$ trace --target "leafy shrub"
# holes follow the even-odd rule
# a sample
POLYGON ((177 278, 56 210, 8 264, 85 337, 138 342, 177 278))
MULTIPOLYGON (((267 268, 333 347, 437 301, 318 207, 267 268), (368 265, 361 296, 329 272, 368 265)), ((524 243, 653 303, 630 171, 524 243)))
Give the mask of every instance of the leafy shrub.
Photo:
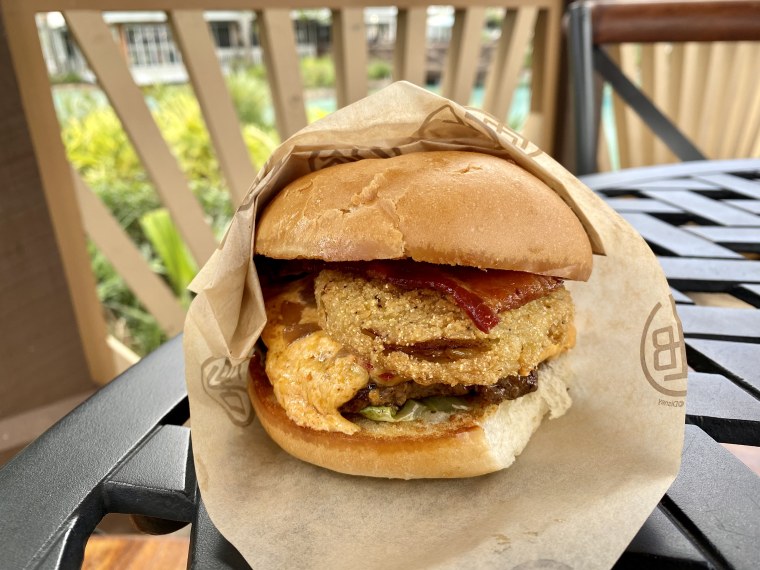
POLYGON ((161 264, 160 273, 164 275, 171 285, 175 293, 185 307, 189 307, 191 297, 187 288, 198 271, 198 266, 192 257, 170 217, 169 212, 164 208, 158 208, 142 216, 140 223, 161 264))
POLYGON ((88 247, 93 271, 97 284, 97 293, 106 313, 109 332, 137 353, 143 355, 153 350, 168 339, 162 331, 154 317, 143 307, 132 293, 107 259, 91 242, 88 247))
POLYGON ((75 71, 69 71, 57 75, 51 76, 50 80, 51 84, 55 85, 66 84, 79 84, 84 82, 84 80, 80 74, 75 71))
MULTIPOLYGON (((168 212, 164 210, 155 189, 116 114, 98 89, 67 87, 54 89, 54 97, 62 131, 62 137, 70 160, 86 182, 104 202, 157 273, 164 277, 184 304, 188 305, 190 298, 185 288, 198 268, 182 242, 168 212)), ((199 106, 190 87, 186 85, 163 85, 145 89, 146 99, 160 130, 177 159, 193 193, 199 201, 217 235, 221 235, 230 220, 233 209, 199 106)), ((166 340, 156 320, 147 312, 104 256, 91 243, 89 247, 94 272, 98 283, 98 295, 107 313, 110 332, 139 354, 146 354, 166 340)), ((230 92, 241 121, 244 140, 256 165, 261 167, 279 142, 271 122, 267 87, 253 72, 246 70, 229 77, 230 92)))
POLYGON ((227 86, 236 109, 240 122, 245 125, 255 125, 265 129, 274 129, 272 113, 267 113, 267 109, 271 108, 271 98, 269 89, 266 83, 266 76, 263 66, 252 66, 229 73, 226 79, 227 86))
POLYGON ((368 63, 368 78, 371 80, 381 80, 390 78, 392 74, 392 64, 386 60, 374 59, 368 63))
POLYGON ((301 59, 300 65, 303 84, 304 88, 331 87, 335 87, 335 70, 333 60, 329 57, 306 57, 301 59))

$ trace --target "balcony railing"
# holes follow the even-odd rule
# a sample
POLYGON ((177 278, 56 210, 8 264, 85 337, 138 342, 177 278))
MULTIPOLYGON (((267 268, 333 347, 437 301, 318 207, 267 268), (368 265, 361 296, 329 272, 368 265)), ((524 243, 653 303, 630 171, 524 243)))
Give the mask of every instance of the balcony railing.
MULTIPOLYGON (((347 0, 334 0, 325 4, 311 0, 292 1, 286 5, 268 0, 226 0, 222 3, 197 0, 3 0, 4 23, 30 133, 86 359, 93 379, 104 383, 135 359, 135 355, 108 333, 88 255, 87 238, 102 252, 144 307, 151 313, 168 337, 182 330, 185 309, 164 278, 158 276, 119 222, 72 165, 64 148, 35 17, 42 12, 61 12, 73 40, 120 121, 149 178, 196 264, 203 265, 217 245, 216 237, 175 156, 158 127, 144 95, 135 82, 123 49, 104 20, 103 12, 148 10, 164 12, 208 131, 232 204, 240 202, 256 172, 225 82, 219 58, 203 10, 254 10, 277 129, 282 140, 306 125, 307 119, 291 11, 325 7, 331 10, 332 57, 335 69, 337 106, 342 107, 365 96, 368 91, 364 3, 347 0)), ((481 2, 464 0, 455 4, 451 39, 441 73, 440 92, 448 98, 468 104, 478 75, 487 9, 496 9, 502 17, 500 33, 488 65, 482 107, 504 121, 528 56, 530 63, 531 99, 523 131, 533 141, 550 152, 553 143, 560 56, 562 0, 492 0, 481 2)), ((427 3, 410 0, 397 6, 392 78, 425 85, 427 3)), ((388 5, 374 0, 365 6, 388 5)))

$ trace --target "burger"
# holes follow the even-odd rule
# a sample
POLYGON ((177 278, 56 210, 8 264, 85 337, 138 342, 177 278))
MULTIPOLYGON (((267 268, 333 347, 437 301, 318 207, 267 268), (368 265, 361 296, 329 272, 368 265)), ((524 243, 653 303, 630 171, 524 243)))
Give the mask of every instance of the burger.
POLYGON ((473 152, 438 151, 413 153, 385 159, 364 159, 319 170, 291 182, 267 205, 257 223, 254 244, 267 315, 261 346, 250 363, 249 394, 261 426, 282 449, 300 459, 341 473, 390 478, 443 478, 477 476, 510 466, 546 416, 557 418, 572 405, 565 379, 555 359, 575 346, 574 306, 564 280, 588 280, 592 265, 591 247, 583 226, 565 202, 546 184, 510 160, 473 152))

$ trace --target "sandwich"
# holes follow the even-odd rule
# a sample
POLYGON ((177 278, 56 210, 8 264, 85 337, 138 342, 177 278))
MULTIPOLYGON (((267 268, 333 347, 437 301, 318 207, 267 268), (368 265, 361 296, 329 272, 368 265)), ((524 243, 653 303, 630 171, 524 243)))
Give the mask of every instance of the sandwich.
POLYGON ((311 173, 290 183, 267 204, 257 223, 254 242, 255 261, 265 299, 267 322, 249 368, 249 395, 261 425, 280 447, 297 458, 341 473, 402 479, 468 477, 500 470, 512 464, 544 419, 562 416, 572 404, 561 366, 556 365, 575 344, 574 307, 564 280, 588 280, 592 266, 591 245, 580 221, 555 191, 512 161, 476 152, 434 151, 339 164, 311 173))

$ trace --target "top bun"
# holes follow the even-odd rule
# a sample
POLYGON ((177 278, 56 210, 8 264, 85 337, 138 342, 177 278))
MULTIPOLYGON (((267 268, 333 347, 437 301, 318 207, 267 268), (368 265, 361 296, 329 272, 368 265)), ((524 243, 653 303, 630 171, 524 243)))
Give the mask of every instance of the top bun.
POLYGON ((298 179, 287 186, 272 200, 259 219, 255 240, 255 253, 278 259, 319 259, 332 262, 406 258, 429 263, 522 271, 584 281, 588 279, 592 266, 592 249, 583 226, 571 210, 555 192, 539 179, 510 161, 479 153, 455 151, 437 151, 407 154, 387 159, 366 159, 322 169, 298 179))

